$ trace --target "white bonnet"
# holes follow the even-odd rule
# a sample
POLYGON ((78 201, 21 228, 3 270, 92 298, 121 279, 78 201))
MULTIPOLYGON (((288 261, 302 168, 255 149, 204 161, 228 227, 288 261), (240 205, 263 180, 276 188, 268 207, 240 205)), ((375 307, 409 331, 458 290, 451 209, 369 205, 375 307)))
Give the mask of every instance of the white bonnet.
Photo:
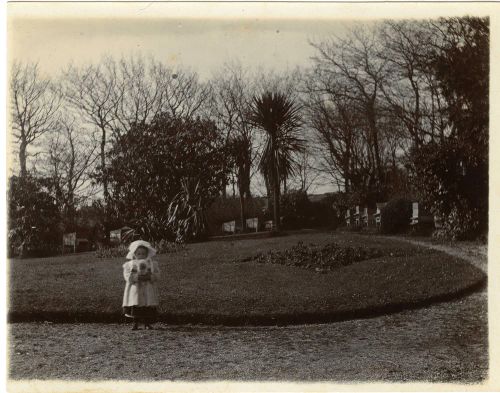
POLYGON ((156 250, 152 247, 150 243, 142 240, 136 240, 129 245, 129 251, 126 257, 128 259, 133 259, 134 257, 135 251, 136 251, 138 247, 144 247, 148 249, 148 256, 146 257, 150 258, 156 255, 156 250))

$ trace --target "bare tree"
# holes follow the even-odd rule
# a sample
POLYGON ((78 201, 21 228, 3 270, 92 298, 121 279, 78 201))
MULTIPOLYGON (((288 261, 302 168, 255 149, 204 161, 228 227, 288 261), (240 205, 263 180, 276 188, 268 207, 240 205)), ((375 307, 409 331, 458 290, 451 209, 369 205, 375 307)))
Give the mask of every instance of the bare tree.
POLYGON ((317 184, 318 180, 322 178, 323 173, 318 167, 318 163, 315 157, 316 146, 312 143, 308 143, 305 147, 303 151, 297 154, 296 167, 295 176, 291 179, 290 186, 291 189, 297 189, 307 193, 317 184))
POLYGON ((122 82, 118 79, 116 62, 110 58, 104 58, 100 64, 87 66, 80 69, 72 66, 65 72, 65 97, 67 101, 81 116, 84 121, 99 131, 99 163, 100 181, 102 185, 104 202, 104 218, 105 234, 109 235, 109 217, 108 207, 110 199, 109 183, 107 173, 107 161, 106 157, 111 136, 117 137, 116 116, 118 106, 122 98, 124 89, 122 82))
POLYGON ((387 71, 390 76, 382 87, 384 95, 392 114, 400 120, 406 131, 405 137, 411 139, 411 146, 418 149, 426 140, 442 137, 447 126, 442 110, 444 97, 440 94, 437 81, 430 69, 431 53, 433 49, 434 33, 427 22, 401 21, 386 21, 379 27, 378 32, 382 43, 381 52, 377 55, 387 63, 387 71))
POLYGON ((374 171, 373 181, 377 184, 382 184, 384 176, 384 159, 383 132, 379 124, 381 108, 381 91, 386 75, 386 60, 376 57, 380 50, 380 44, 373 30, 355 27, 344 39, 338 37, 319 43, 312 43, 319 53, 314 59, 317 72, 323 80, 334 81, 344 87, 341 93, 348 99, 353 102, 362 114, 363 126, 365 133, 367 157, 369 165, 374 171))
POLYGON ((51 185, 61 211, 62 220, 65 225, 65 230, 72 230, 75 224, 76 208, 79 203, 84 201, 87 197, 93 194, 93 187, 90 178, 93 169, 93 165, 98 157, 95 153, 97 147, 95 139, 90 135, 86 135, 77 129, 75 119, 67 116, 58 122, 57 131, 51 134, 48 139, 47 150, 46 174, 51 180, 51 185))
POLYGON ((128 131, 133 124, 149 122, 161 113, 170 115, 172 117, 190 117, 203 114, 210 92, 209 85, 199 82, 197 74, 188 70, 170 68, 159 62, 152 57, 145 59, 140 56, 121 57, 116 66, 116 81, 114 91, 115 110, 113 114, 114 133, 119 136, 128 131))
POLYGON ((133 124, 143 124, 150 121, 161 112, 161 105, 162 85, 158 81, 156 75, 156 65, 151 57, 147 62, 140 56, 130 56, 128 57, 122 57, 119 61, 116 69, 117 75, 116 77, 117 81, 114 91, 116 104, 114 114, 115 132, 119 136, 128 131, 133 124))
POLYGON ((38 68, 37 64, 27 64, 23 65, 19 62, 15 62, 12 68, 12 72, 10 84, 11 100, 11 116, 13 137, 18 144, 19 154, 20 176, 24 178, 27 173, 27 163, 28 157, 32 154, 28 150, 29 147, 35 145, 38 140, 46 133, 54 128, 58 118, 58 112, 61 101, 61 96, 58 87, 51 82, 51 80, 41 75, 38 68))
POLYGON ((308 124, 314 131, 314 143, 317 153, 321 158, 319 166, 322 172, 330 176, 337 185, 339 189, 343 189, 347 192, 360 187, 362 180, 359 174, 363 172, 366 166, 364 159, 362 122, 359 120, 362 116, 355 101, 346 94, 347 87, 343 86, 340 82, 321 72, 318 68, 314 68, 304 79, 304 87, 308 95, 305 105, 305 113, 308 124))
POLYGON ((210 97, 210 85, 200 82, 198 75, 194 72, 187 69, 170 69, 161 63, 157 62, 155 66, 155 79, 161 88, 160 105, 162 112, 168 113, 173 117, 186 117, 203 116, 208 115, 207 102, 210 97))
MULTIPOLYGON (((212 116, 223 134, 225 142, 231 155, 234 176, 237 184, 240 201, 241 221, 242 229, 245 229, 246 223, 245 208, 246 202, 251 196, 250 184, 256 156, 255 145, 255 129, 248 120, 248 115, 253 89, 253 85, 248 74, 239 63, 234 62, 225 64, 220 72, 212 78, 212 116)), ((223 195, 225 195, 226 184, 224 184, 223 195)))

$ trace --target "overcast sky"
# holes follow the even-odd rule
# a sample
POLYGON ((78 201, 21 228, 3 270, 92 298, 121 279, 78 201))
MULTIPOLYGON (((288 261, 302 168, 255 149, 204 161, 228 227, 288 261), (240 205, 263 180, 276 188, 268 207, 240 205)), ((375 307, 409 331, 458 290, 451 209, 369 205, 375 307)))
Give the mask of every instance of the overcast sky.
POLYGON ((14 58, 38 61, 42 69, 52 73, 57 71, 71 60, 78 64, 99 60, 102 54, 127 55, 139 51, 145 55, 151 54, 168 64, 181 64, 192 67, 203 77, 209 76, 211 71, 226 61, 238 58, 245 65, 252 67, 263 65, 267 68, 281 69, 306 64, 313 51, 307 41, 342 33, 345 27, 351 25, 353 20, 365 22, 387 18, 426 18, 446 15, 483 14, 488 5, 467 4, 419 3, 396 4, 384 3, 247 3, 226 2, 200 3, 165 2, 161 3, 111 2, 10 2, 8 6, 8 36, 10 61, 14 58))
POLYGON ((308 40, 316 40, 341 33, 349 23, 340 21, 270 21, 254 20, 239 21, 171 19, 166 18, 148 19, 106 19, 102 18, 84 19, 42 19, 16 18, 10 22, 10 59, 37 61, 43 71, 53 74, 72 61, 78 64, 97 61, 105 54, 116 56, 140 53, 147 55, 152 54, 156 58, 169 65, 175 66, 180 65, 188 66, 199 73, 200 77, 206 78, 225 62, 237 59, 244 65, 250 68, 261 66, 278 70, 306 65, 314 52, 308 40))

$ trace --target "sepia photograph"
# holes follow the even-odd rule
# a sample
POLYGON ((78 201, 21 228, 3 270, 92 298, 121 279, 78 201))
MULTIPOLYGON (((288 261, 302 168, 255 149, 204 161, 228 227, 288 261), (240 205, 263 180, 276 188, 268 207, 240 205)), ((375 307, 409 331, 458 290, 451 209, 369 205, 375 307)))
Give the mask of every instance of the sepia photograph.
POLYGON ((266 383, 307 392, 312 384, 369 389, 373 384, 407 390, 424 383, 427 390, 483 390, 492 379, 491 288, 488 284, 488 240, 491 236, 490 161, 490 72, 495 5, 413 4, 406 5, 313 3, 9 2, 7 6, 6 137, 7 377, 8 391, 114 391, 153 386, 185 389, 207 383, 266 383))

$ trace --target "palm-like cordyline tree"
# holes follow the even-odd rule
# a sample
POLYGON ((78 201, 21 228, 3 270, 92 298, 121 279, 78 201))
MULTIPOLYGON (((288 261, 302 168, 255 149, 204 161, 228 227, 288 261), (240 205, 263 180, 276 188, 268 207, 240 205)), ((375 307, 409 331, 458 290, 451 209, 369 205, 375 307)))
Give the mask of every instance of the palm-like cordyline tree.
POLYGON ((291 98, 281 92, 266 92, 254 98, 250 117, 253 123, 267 133, 267 140, 260 160, 259 167, 263 175, 271 183, 273 192, 274 222, 276 231, 280 229, 280 185, 282 181, 294 174, 297 166, 295 154, 304 150, 304 140, 299 137, 298 132, 301 125, 301 121, 299 113, 300 109, 291 98))

